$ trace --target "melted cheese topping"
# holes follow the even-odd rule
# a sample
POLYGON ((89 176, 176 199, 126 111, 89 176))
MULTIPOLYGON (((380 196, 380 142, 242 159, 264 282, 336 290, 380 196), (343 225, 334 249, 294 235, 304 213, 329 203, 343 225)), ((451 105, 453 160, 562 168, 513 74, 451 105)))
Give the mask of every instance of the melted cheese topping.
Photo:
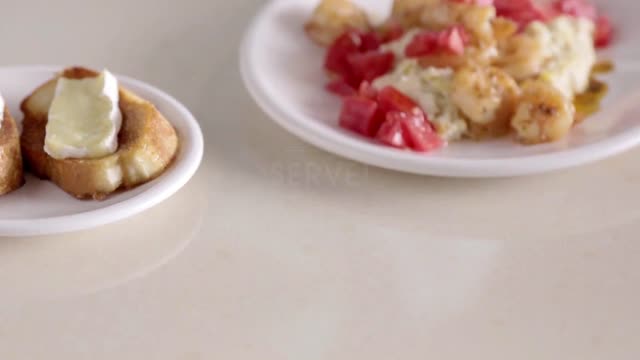
POLYGON ((122 120, 122 115, 119 108, 119 97, 118 80, 106 70, 95 78, 73 79, 59 78, 54 97, 49 110, 45 141, 45 152, 55 159, 79 158, 85 159, 102 157, 114 153, 118 146, 117 138, 122 120))

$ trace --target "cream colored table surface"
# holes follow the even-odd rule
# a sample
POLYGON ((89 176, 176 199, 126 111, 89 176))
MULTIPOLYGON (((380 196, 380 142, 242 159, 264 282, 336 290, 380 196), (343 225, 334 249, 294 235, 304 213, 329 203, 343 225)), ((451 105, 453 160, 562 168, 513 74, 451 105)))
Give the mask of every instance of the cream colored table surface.
POLYGON ((548 175, 509 180, 465 181, 411 176, 365 167, 310 148, 276 126, 253 104, 241 84, 237 68, 237 48, 244 27, 262 2, 257 0, 107 1, 38 0, 3 4, 0 31, 4 64, 83 64, 127 74, 161 87, 185 103, 199 119, 205 134, 206 154, 200 171, 187 187, 162 205, 124 222, 76 234, 54 237, 0 240, 0 359, 458 359, 609 359, 637 359, 640 355, 640 171, 638 150, 592 166, 548 175))

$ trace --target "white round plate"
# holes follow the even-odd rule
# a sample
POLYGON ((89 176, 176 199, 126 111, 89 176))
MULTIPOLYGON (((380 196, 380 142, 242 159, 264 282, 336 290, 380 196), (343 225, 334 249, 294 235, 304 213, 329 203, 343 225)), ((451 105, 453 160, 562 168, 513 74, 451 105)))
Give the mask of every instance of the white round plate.
MULTIPOLYGON (((241 70, 246 86, 260 107, 279 124, 302 139, 329 152, 372 165, 395 170, 428 175, 464 177, 500 177, 526 175, 571 167, 603 159, 629 149, 640 143, 640 68, 632 61, 640 56, 640 49, 634 35, 640 32, 640 23, 634 18, 640 11, 640 3, 623 0, 604 0, 599 3, 613 19, 619 30, 615 45, 600 56, 615 61, 616 71, 604 77, 610 86, 611 90, 600 112, 575 128, 567 138, 557 143, 534 146, 521 146, 509 139, 484 142, 462 142, 450 144, 447 148, 427 155, 402 151, 386 147, 344 130, 336 124, 341 102, 323 89, 326 79, 322 68, 324 50, 312 44, 303 31, 303 25, 319 0, 275 0, 265 6, 250 27, 241 48, 241 70)), ((376 18, 382 18, 391 4, 390 0, 358 0, 376 18)))
MULTIPOLYGON (((43 181, 27 174, 26 185, 14 192, 0 197, 0 236, 28 236, 61 233, 91 228, 121 220, 146 210, 166 199, 179 190, 195 173, 201 161, 203 152, 203 140, 201 131, 195 118, 186 108, 171 96, 145 83, 125 77, 118 76, 122 86, 126 87, 155 104, 159 110, 176 128, 180 141, 180 150, 173 164, 157 179, 134 189, 116 194, 103 201, 78 200, 70 196, 48 181, 43 181)), ((21 101, 40 85, 50 79, 62 67, 21 66, 19 67, 0 67, 0 88, 13 116, 21 123, 22 116, 19 107, 21 101)))

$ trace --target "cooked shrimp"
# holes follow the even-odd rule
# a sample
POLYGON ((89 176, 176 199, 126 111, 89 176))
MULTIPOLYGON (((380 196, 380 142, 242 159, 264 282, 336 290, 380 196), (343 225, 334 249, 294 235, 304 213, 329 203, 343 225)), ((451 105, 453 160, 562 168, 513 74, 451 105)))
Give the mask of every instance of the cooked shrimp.
POLYGON ((472 34, 476 41, 478 46, 490 46, 495 45, 495 39, 493 21, 496 17, 496 9, 492 6, 481 6, 469 4, 454 4, 454 9, 459 9, 459 20, 472 34))
POLYGON ((349 29, 366 30, 370 27, 367 16, 364 11, 354 4, 349 0, 322 0, 313 13, 311 18, 305 26, 305 30, 312 40, 321 45, 326 46, 330 45, 341 35, 349 29))
POLYGON ((515 80, 502 70, 491 67, 467 66, 457 71, 453 81, 452 100, 469 121, 469 136, 473 138, 483 138, 504 135, 509 132, 510 120, 514 113, 519 95, 520 90, 515 80))
POLYGON ((517 33, 518 29, 518 24, 511 20, 502 17, 498 17, 493 20, 491 25, 493 30, 493 35, 496 41, 500 42, 504 41, 512 36, 517 33))
POLYGON ((523 33, 508 37, 499 43, 499 54, 494 64, 504 70, 517 80, 520 81, 530 78, 539 74, 550 55, 550 49, 551 35, 542 23, 533 23, 523 33))
POLYGON ((473 4, 456 3, 447 0, 431 1, 428 6, 421 7, 420 26, 430 29, 438 30, 455 25, 461 25, 465 27, 473 38, 474 45, 488 46, 494 43, 493 29, 492 22, 496 16, 495 8, 491 6, 481 6, 473 4))
POLYGON ((535 144, 555 141, 565 136, 569 131, 574 123, 575 109, 571 101, 564 96, 562 92, 546 81, 540 80, 532 80, 526 82, 523 86, 520 101, 515 114, 511 121, 511 126, 516 132, 519 141, 528 144, 535 144))
POLYGON ((441 5, 442 0, 394 0, 392 10, 392 18, 405 28, 420 27, 422 26, 421 18, 423 11, 428 9, 432 11, 441 5))

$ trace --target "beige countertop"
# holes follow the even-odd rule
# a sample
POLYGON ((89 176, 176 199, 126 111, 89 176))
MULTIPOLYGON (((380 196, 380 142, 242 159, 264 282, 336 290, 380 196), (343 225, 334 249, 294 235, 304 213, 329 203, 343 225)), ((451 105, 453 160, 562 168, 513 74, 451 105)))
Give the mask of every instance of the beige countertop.
POLYGON ((405 175, 363 166, 316 150, 276 127, 251 101, 241 83, 237 66, 237 49, 244 28, 262 0, 106 1, 37 0, 4 4, 0 25, 4 64, 83 64, 133 76, 166 90, 187 105, 201 122, 206 144, 204 163, 194 179, 172 199, 141 215, 113 225, 65 236, 0 240, 0 359, 405 359, 533 359, 637 359, 640 354, 640 206, 638 150, 594 165, 547 175, 505 180, 451 180, 405 175))

